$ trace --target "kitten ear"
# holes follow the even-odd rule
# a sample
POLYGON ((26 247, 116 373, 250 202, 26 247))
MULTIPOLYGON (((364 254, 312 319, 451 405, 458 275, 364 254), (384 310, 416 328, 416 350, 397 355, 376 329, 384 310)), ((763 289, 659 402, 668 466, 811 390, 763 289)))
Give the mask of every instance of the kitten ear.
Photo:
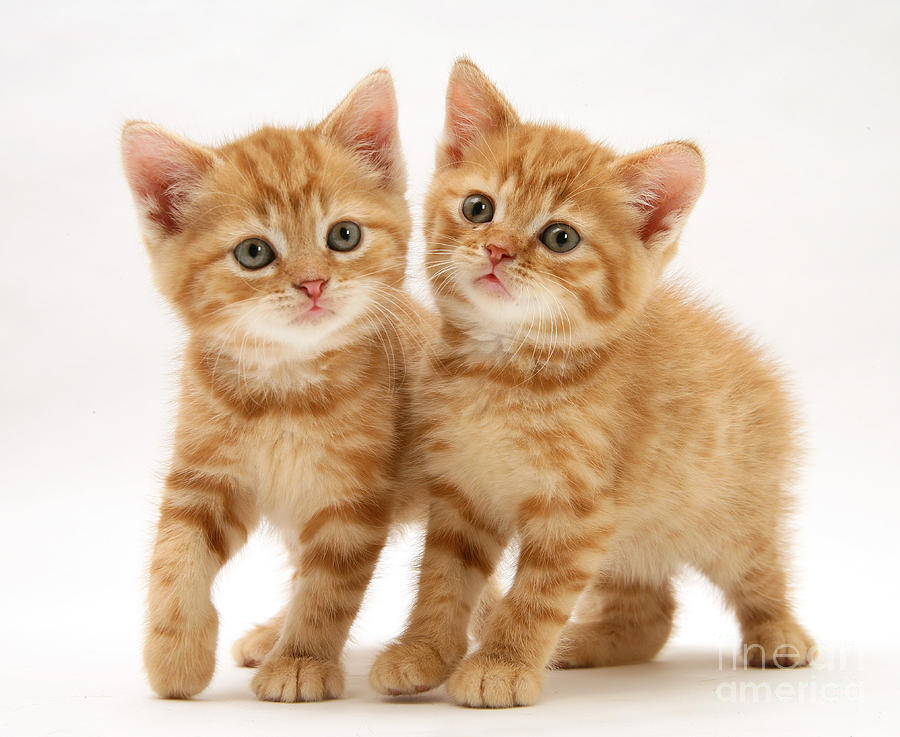
POLYGON ((365 76, 317 128, 320 134, 331 137, 358 154, 381 173, 386 187, 403 192, 406 186, 406 171, 400 143, 398 125, 398 109, 392 77, 387 70, 381 69, 365 76))
POLYGON ((176 233, 182 229, 184 209, 194 196, 197 186, 216 159, 212 151, 169 133, 150 123, 133 121, 126 124, 122 133, 121 145, 124 168, 141 220, 145 235, 152 239, 176 233))
POLYGON ((467 58, 461 58, 455 63, 449 78, 446 99, 446 113, 443 139, 438 150, 438 165, 455 165, 462 160, 465 148, 488 132, 509 127, 518 123, 519 119, 514 109, 480 69, 467 58))
POLYGON ((666 251, 676 243, 683 227, 703 188, 705 168, 701 153, 694 144, 687 142, 672 142, 618 159, 614 166, 624 180, 631 195, 629 203, 638 213, 638 235, 648 250, 666 251))

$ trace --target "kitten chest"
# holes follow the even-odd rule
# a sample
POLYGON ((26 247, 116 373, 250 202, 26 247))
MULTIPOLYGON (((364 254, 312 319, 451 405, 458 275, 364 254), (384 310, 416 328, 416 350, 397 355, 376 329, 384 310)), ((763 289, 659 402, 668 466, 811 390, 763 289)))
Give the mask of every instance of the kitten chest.
POLYGON ((606 435, 601 431, 584 432, 585 425, 600 420, 572 405, 564 395, 553 401, 535 402, 533 395, 503 387, 494 388, 470 379, 457 379, 444 385, 430 404, 435 414, 428 462, 431 473, 452 482, 495 515, 511 518, 515 516, 522 501, 535 495, 553 496, 567 494, 573 479, 583 479, 589 484, 603 455, 606 435))
POLYGON ((247 472, 256 491, 259 511, 280 529, 294 533, 317 511, 324 506, 338 504, 359 491, 361 485, 355 465, 348 462, 348 458, 359 458, 361 454, 373 460, 382 489, 386 486, 386 465, 391 452, 392 420, 388 412, 365 418, 359 417, 287 417, 280 415, 259 420, 246 430, 245 436, 252 448, 247 458, 247 472))

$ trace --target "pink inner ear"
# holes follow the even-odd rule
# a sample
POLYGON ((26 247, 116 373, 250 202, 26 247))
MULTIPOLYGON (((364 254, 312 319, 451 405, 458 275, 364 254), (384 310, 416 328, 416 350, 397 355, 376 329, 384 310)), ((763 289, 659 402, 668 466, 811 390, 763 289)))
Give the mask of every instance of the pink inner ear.
POLYGON ((199 150, 192 150, 189 145, 150 125, 136 124, 124 130, 122 147, 124 163, 128 180, 139 206, 143 208, 144 215, 167 233, 177 233, 181 227, 179 216, 189 194, 188 187, 199 179, 208 161, 199 150))
POLYGON ((634 201, 635 206, 647 215, 639 231, 640 239, 646 243, 657 234, 672 227, 681 218, 681 214, 694 206, 702 188, 704 173, 703 161, 699 153, 691 146, 684 144, 673 144, 650 152, 646 157, 630 163, 626 170, 626 175, 630 180, 638 196, 634 201))
POLYGON ((486 113, 486 106, 484 100, 479 100, 475 91, 467 84, 461 80, 451 80, 448 88, 445 130, 447 142, 446 153, 451 162, 457 163, 461 160, 463 149, 473 142, 479 133, 491 127, 490 117, 486 113))
POLYGON ((360 154, 381 171, 392 185, 401 186, 404 182, 404 169, 399 146, 399 136, 397 128, 397 109, 392 80, 386 72, 378 72, 363 80, 323 123, 323 129, 344 145, 360 154))
POLYGON ((391 99, 383 96, 375 96, 370 99, 360 101, 358 110, 354 110, 357 126, 347 131, 348 136, 347 145, 374 159, 376 165, 382 168, 389 165, 395 144, 396 118, 396 111, 391 99))
POLYGON ((489 131, 496 130, 517 121, 517 116, 507 101, 479 69, 469 62, 457 62, 451 74, 447 90, 443 152, 450 164, 461 161, 464 149, 489 131))

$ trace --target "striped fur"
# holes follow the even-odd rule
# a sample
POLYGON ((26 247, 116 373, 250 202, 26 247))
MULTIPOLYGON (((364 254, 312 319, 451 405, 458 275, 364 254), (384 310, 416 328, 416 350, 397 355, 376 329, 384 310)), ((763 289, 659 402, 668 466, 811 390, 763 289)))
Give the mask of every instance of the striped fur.
POLYGON ((784 571, 785 521, 796 451, 794 417, 777 372, 749 339, 677 287, 656 285, 703 184, 703 162, 695 146, 677 142, 625 157, 561 127, 524 123, 476 67, 463 59, 451 74, 445 135, 426 205, 427 268, 442 323, 433 351, 413 372, 416 417, 426 457, 431 512, 416 604, 405 634, 375 660, 370 681, 382 694, 416 693, 448 680, 449 695, 461 705, 497 707, 530 704, 539 698, 543 668, 631 663, 652 658, 667 641, 675 608, 670 580, 687 563, 706 573, 723 591, 738 615, 751 664, 805 664, 813 643, 792 617, 784 571), (467 619, 504 546, 515 537, 519 543, 518 568, 511 588, 488 622, 479 650, 465 658, 467 619), (573 225, 583 240, 569 253, 553 253, 539 241, 543 228, 556 221, 573 225), (464 218, 460 204, 472 192, 489 196, 496 207, 492 221, 476 225, 464 218), (489 244, 506 252, 493 271, 507 292, 481 285, 491 267, 489 244))
POLYGON ((207 686, 213 673, 218 619, 210 599, 210 587, 219 569, 241 546, 262 516, 282 531, 295 567, 292 597, 284 613, 237 646, 242 662, 259 665, 252 686, 262 700, 305 701, 340 696, 344 686, 339 657, 392 521, 413 513, 413 485, 404 483, 404 454, 409 445, 406 365, 430 327, 421 310, 402 291, 410 229, 392 83, 386 71, 369 75, 321 125, 297 130, 267 128, 216 149, 199 146, 142 123, 128 124, 123 134, 123 154, 157 281, 189 329, 171 471, 166 480, 150 574, 148 624, 144 655, 150 684, 161 697, 191 697, 207 686), (237 262, 231 249, 248 237, 264 238, 279 254, 271 265, 250 272, 237 262), (337 252, 325 247, 329 226, 349 218, 361 224, 362 242, 354 251, 337 252), (296 285, 315 279, 327 280, 321 296, 324 318, 305 315, 313 296, 296 285))

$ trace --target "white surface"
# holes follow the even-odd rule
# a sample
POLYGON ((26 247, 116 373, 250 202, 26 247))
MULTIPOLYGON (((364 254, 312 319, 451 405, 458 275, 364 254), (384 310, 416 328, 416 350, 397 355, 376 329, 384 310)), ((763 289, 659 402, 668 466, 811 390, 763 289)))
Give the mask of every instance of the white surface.
MULTIPOLYGON (((307 733, 374 735, 580 733, 717 734, 897 734, 895 698, 898 495, 898 241, 896 219, 900 70, 898 3, 632 3, 344 3, 191 3, 181 2, 16 4, 3 9, 0 79, 0 212, 2 219, 0 414, 0 597, 0 733, 9 735, 307 733), (689 575, 681 585, 678 631, 658 664, 617 669, 549 674, 544 700, 534 708, 489 713, 452 708, 443 693, 389 704, 372 694, 363 676, 376 648, 400 629, 411 599, 413 536, 397 540, 382 562, 348 654, 348 698, 321 705, 265 705, 251 700, 249 673, 230 666, 226 649, 241 631, 278 608, 286 575, 274 542, 262 534, 226 570, 217 585, 222 651, 216 680, 197 702, 173 703, 153 699, 139 669, 143 582, 173 405, 180 332, 152 287, 118 157, 118 128, 127 117, 147 118, 201 141, 217 142, 266 122, 297 124, 320 118, 365 72, 384 64, 395 74, 415 211, 430 171, 449 65, 458 53, 471 53, 525 116, 571 123, 625 151, 685 136, 700 142, 708 162, 708 186, 686 230, 675 266, 762 338, 785 361, 807 419, 809 456, 801 484, 794 545, 800 618, 827 648, 824 668, 788 673, 720 670, 718 651, 734 647, 737 629, 710 587, 689 575), (739 684, 764 684, 773 692, 756 697, 739 684)), ((423 246, 418 232, 413 245, 416 274, 423 246)))

